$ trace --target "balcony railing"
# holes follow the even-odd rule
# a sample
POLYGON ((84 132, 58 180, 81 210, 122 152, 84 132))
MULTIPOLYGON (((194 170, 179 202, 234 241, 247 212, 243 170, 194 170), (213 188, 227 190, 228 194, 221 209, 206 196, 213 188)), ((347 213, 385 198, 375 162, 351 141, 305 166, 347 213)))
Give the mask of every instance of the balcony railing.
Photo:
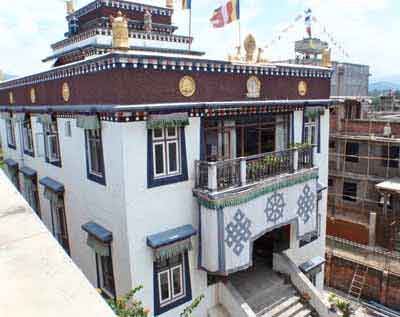
POLYGON ((269 178, 288 173, 293 173, 298 170, 311 168, 314 166, 313 157, 313 146, 307 147, 297 148, 240 158, 214 162, 198 161, 195 162, 196 177, 196 189, 204 190, 212 192, 217 192, 232 188, 243 186, 261 181, 269 178))

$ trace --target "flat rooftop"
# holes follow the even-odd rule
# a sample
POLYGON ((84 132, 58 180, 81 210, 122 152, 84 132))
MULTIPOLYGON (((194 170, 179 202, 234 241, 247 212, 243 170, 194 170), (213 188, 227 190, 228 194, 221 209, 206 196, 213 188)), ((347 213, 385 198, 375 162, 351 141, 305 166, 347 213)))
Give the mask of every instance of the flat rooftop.
POLYGON ((0 279, 1 283, 0 294, 0 316, 24 317, 28 316, 53 317, 69 317, 74 316, 97 317, 116 317, 107 304, 56 241, 38 217, 0 169, 0 279))

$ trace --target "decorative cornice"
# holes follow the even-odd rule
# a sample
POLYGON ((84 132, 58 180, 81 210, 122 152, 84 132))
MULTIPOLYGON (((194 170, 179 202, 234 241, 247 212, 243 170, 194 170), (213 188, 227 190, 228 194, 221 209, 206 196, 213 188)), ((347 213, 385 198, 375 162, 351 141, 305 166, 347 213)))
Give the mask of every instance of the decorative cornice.
POLYGON ((225 61, 221 61, 197 59, 193 57, 171 57, 152 55, 110 53, 95 58, 61 66, 44 72, 0 83, 0 90, 2 90, 72 77, 78 76, 115 69, 151 69, 167 71, 197 72, 225 73, 238 74, 247 74, 260 76, 277 77, 323 78, 331 78, 331 71, 317 68, 303 68, 296 65, 260 65, 238 64, 225 61))
POLYGON ((234 194, 229 195, 228 193, 226 197, 220 198, 213 198, 206 194, 202 194, 201 192, 196 192, 195 194, 200 205, 206 208, 215 210, 221 208, 236 206, 241 204, 246 203, 259 197, 273 192, 279 190, 312 180, 314 179, 318 179, 318 170, 315 168, 305 174, 298 175, 294 174, 288 179, 279 182, 279 176, 275 178, 278 179, 278 182, 270 184, 267 184, 263 187, 251 187, 250 189, 234 194))

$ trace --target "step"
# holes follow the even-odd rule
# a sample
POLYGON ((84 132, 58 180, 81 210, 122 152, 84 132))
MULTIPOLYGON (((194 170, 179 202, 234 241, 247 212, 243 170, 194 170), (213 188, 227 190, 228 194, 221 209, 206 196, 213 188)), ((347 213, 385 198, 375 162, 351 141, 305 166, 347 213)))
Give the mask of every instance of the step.
POLYGON ((220 304, 217 304, 217 305, 213 307, 208 310, 208 317, 230 317, 230 315, 224 306, 220 304))
POLYGON ((293 289, 291 285, 284 285, 278 288, 268 289, 259 293, 247 300, 248 305, 252 308, 255 313, 258 313, 263 311, 268 310, 280 304, 290 298, 296 294, 295 290, 293 289))
POLYGON ((311 315, 311 310, 310 310, 306 308, 304 308, 304 309, 300 311, 300 312, 293 316, 296 317, 306 317, 311 315))
POLYGON ((286 310, 298 303, 300 301, 300 297, 298 296, 293 296, 291 297, 290 297, 283 302, 279 304, 270 310, 269 311, 269 315, 272 317, 279 315, 282 311, 286 310))
POLYGON ((277 316, 282 317, 291 317, 295 315, 301 311, 301 310, 305 309, 302 303, 298 302, 298 303, 292 306, 288 309, 283 311, 281 311, 281 313, 274 316, 275 317, 277 316))

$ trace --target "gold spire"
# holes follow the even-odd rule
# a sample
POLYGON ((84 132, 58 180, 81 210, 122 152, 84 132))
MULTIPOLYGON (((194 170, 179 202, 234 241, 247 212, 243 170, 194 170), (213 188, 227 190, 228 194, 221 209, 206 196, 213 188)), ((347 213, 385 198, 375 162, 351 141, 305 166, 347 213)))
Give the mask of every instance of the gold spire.
POLYGON ((172 0, 166 0, 166 7, 169 9, 173 9, 174 7, 174 1, 172 0))
POLYGON ((74 13, 75 9, 74 10, 74 5, 73 0, 66 0, 66 6, 67 14, 69 15, 73 13, 74 13))
POLYGON ((113 37, 112 44, 114 49, 123 50, 128 50, 129 48, 129 39, 128 22, 127 18, 123 15, 121 11, 118 11, 117 16, 117 17, 110 16, 110 20, 112 24, 112 31, 113 37))
POLYGON ((4 74, 2 70, 0 68, 0 82, 4 81, 4 74))
POLYGON ((252 34, 249 34, 245 39, 244 43, 244 47, 246 52, 246 58, 245 56, 246 62, 253 62, 254 60, 254 54, 257 47, 255 38, 254 37, 252 34))
POLYGON ((327 67, 332 67, 331 58, 331 53, 330 49, 325 48, 323 49, 322 58, 322 66, 327 67))

